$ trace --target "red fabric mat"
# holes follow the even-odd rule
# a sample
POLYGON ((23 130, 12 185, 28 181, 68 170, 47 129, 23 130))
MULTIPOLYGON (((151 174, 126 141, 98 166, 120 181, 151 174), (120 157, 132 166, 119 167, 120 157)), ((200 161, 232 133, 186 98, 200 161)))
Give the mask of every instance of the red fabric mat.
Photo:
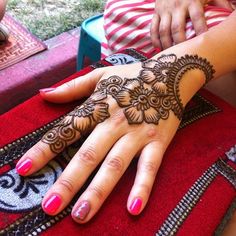
POLYGON ((8 14, 5 14, 5 15, 1 22, 4 25, 9 29, 10 33, 10 35, 8 41, 1 44, 0 45, 0 70, 1 70, 18 62, 24 59, 41 51, 46 49, 46 45, 40 40, 33 35, 24 27, 12 17, 8 14))
MULTIPOLYGON (((126 203, 129 192, 133 183, 136 171, 136 161, 133 162, 96 216, 88 223, 84 225, 75 224, 70 216, 70 207, 55 217, 46 216, 42 211, 39 205, 34 202, 37 197, 43 195, 46 187, 41 188, 37 178, 28 181, 39 189, 39 193, 30 190, 30 185, 20 186, 25 180, 17 177, 14 169, 16 161, 20 156, 26 146, 37 136, 37 131, 22 139, 19 138, 32 132, 64 114, 73 108, 75 104, 61 105, 54 105, 44 102, 40 97, 36 96, 6 113, 0 117, 0 144, 3 148, 0 151, 0 197, 0 220, 0 234, 9 235, 36 235, 40 233, 44 235, 140 235, 154 235, 161 226, 172 210, 197 179, 221 156, 232 146, 236 143, 236 110, 221 100, 205 91, 201 91, 201 97, 192 100, 188 109, 184 128, 180 129, 177 133, 167 151, 157 177, 148 205, 141 215, 136 217, 130 216, 126 209, 126 203), (17 183, 19 184, 13 190, 13 195, 9 190, 17 183), (16 197, 17 193, 21 197, 16 197), (11 142, 18 139, 15 143, 11 142), (13 144, 4 146, 9 143, 13 144)), ((212 235, 235 195, 235 189, 223 176, 217 176, 202 197, 180 228, 177 235, 205 236, 212 235)), ((66 165, 65 156, 69 155, 68 151, 47 167, 45 172, 41 172, 37 175, 45 176, 53 170, 59 169, 58 174, 62 171, 61 166, 66 165)), ((68 80, 88 72, 93 69, 89 67, 67 79, 68 80)), ((45 131, 42 129, 39 133, 45 131)))

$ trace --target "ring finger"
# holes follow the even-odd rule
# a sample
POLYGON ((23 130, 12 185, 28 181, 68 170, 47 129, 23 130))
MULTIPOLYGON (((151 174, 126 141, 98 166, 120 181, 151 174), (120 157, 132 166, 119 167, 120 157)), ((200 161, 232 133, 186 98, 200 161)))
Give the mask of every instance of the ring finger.
POLYGON ((103 163, 95 177, 86 190, 79 199, 75 205, 72 211, 72 216, 75 221, 82 223, 86 222, 92 218, 99 209, 119 180, 129 165, 133 158, 142 147, 143 145, 143 136, 139 134, 134 135, 133 133, 129 133, 118 140, 115 145, 109 153, 106 159, 103 163))

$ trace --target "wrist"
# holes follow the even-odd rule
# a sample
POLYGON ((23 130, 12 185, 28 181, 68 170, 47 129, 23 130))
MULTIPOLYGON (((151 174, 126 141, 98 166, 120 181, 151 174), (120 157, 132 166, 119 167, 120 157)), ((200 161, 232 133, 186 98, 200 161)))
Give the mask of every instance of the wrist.
POLYGON ((191 70, 193 71, 188 71, 183 77, 180 83, 179 87, 180 93, 180 97, 182 101, 184 108, 186 105, 197 92, 200 88, 204 86, 205 82, 205 76, 203 72, 199 70, 191 70))

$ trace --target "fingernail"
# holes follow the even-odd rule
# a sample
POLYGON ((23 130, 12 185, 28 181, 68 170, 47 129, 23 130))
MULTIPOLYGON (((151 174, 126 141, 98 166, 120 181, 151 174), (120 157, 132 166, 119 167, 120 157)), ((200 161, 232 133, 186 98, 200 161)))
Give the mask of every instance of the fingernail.
POLYGON ((56 89, 54 88, 42 88, 44 89, 40 89, 39 92, 41 93, 45 93, 50 92, 56 89))
POLYGON ((142 206, 142 202, 141 198, 135 198, 130 206, 130 207, 129 209, 131 213, 135 215, 139 214, 140 211, 142 206))
POLYGON ((52 195, 47 199, 43 205, 43 207, 46 213, 51 214, 55 213, 58 209, 60 206, 62 202, 62 201, 61 197, 55 194, 52 195))
POLYGON ((16 171, 19 173, 17 174, 24 175, 31 169, 32 165, 32 160, 28 159, 25 160, 21 162, 17 163, 16 167, 16 171))
POLYGON ((90 210, 90 203, 88 201, 85 201, 81 202, 77 208, 77 209, 74 214, 75 217, 80 220, 84 220, 88 214, 90 210))

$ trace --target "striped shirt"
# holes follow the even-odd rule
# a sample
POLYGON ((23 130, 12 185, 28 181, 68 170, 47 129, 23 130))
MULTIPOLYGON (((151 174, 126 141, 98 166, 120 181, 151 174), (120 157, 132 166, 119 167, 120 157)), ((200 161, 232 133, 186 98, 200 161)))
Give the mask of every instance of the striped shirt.
MULTIPOLYGON (((106 40, 105 42, 102 42, 102 57, 104 57, 121 50, 128 48, 134 48, 142 51, 147 53, 152 56, 158 53, 161 49, 153 48, 150 35, 150 29, 152 18, 154 13, 155 5, 155 0, 108 0, 105 7, 104 16, 104 28, 106 40)), ((209 5, 205 7, 205 17, 209 28, 221 22, 229 16, 231 12, 229 10, 209 5)), ((190 39, 196 36, 192 23, 189 18, 186 23, 186 38, 190 39)), ((235 0, 233 0, 232 3, 236 2, 235 0)))

